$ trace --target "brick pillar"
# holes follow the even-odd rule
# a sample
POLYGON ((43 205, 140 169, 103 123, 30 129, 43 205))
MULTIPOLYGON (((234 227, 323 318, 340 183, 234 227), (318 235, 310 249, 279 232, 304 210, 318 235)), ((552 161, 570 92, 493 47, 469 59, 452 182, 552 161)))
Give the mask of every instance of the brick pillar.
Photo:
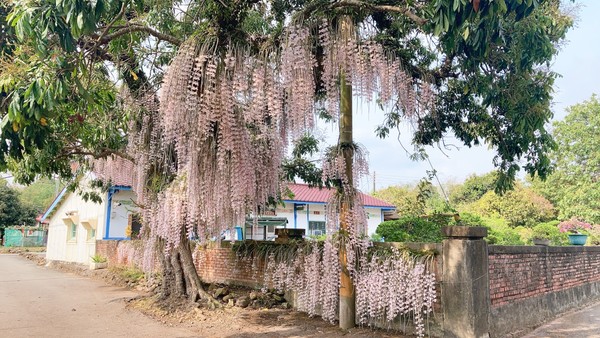
POLYGON ((442 232, 448 238, 443 241, 443 269, 442 286, 443 324, 444 337, 451 338, 472 338, 489 337, 488 317, 490 308, 487 243, 483 239, 487 234, 487 229, 483 227, 473 227, 456 226, 452 227, 443 227, 442 232))

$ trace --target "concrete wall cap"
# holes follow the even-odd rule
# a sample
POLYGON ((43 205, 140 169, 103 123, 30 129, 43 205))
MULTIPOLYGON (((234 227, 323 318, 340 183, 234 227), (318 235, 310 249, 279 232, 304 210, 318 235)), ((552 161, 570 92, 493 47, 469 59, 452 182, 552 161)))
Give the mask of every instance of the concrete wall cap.
POLYGON ((487 236, 487 228, 483 227, 459 226, 449 226, 445 227, 442 227, 442 234, 446 237, 451 238, 474 239, 479 239, 483 238, 487 236))

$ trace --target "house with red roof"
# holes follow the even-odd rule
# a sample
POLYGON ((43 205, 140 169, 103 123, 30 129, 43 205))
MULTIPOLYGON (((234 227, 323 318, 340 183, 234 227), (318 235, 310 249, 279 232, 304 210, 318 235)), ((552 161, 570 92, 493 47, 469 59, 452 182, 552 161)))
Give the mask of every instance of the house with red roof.
MULTIPOLYGON (((250 222, 246 224, 246 234, 245 238, 261 240, 265 239, 269 240, 275 237, 275 228, 282 227, 305 230, 305 236, 318 236, 326 233, 326 214, 325 209, 330 196, 334 193, 334 189, 310 187, 306 184, 289 184, 288 187, 291 192, 293 197, 288 197, 283 199, 283 205, 278 205, 276 209, 271 211, 270 216, 279 221, 258 230, 258 233, 253 235, 250 222)), ((396 207, 391 204, 366 194, 360 192, 360 197, 367 214, 368 224, 368 236, 372 235, 376 230, 378 225, 386 219, 386 216, 391 214, 395 211, 396 207)))

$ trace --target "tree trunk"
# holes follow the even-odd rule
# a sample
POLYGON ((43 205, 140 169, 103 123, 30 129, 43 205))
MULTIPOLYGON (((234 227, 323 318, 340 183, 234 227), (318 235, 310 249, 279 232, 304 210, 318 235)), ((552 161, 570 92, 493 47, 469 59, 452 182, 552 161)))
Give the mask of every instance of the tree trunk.
MULTIPOLYGON (((353 160, 352 112, 352 86, 347 84, 344 72, 342 70, 340 78, 340 121, 339 126, 340 130, 339 143, 339 148, 342 149, 345 163, 345 174, 349 182, 349 186, 353 186, 352 168, 353 160)), ((340 292, 339 311, 339 326, 343 329, 348 329, 355 326, 355 289, 348 268, 346 245, 342 243, 339 251, 341 270, 340 292)), ((343 236, 347 235, 349 226, 346 215, 352 208, 352 191, 346 191, 342 187, 342 192, 340 216, 340 231, 343 236)))
MULTIPOLYGON (((193 302, 201 299, 207 302, 212 307, 220 307, 221 304, 205 291, 193 260, 192 253, 192 245, 189 239, 182 238, 179 246, 170 250, 168 255, 164 249, 164 244, 162 240, 157 247, 157 254, 161 263, 163 279, 161 297, 166 298, 171 297, 186 298, 193 302)), ((181 237, 185 237, 184 233, 181 237)))

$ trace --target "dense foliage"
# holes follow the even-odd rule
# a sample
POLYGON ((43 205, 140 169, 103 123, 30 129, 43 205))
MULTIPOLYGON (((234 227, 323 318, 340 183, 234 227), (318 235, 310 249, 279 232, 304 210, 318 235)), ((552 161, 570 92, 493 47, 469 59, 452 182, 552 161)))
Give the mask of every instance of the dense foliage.
POLYGON ((414 216, 404 216, 397 220, 385 221, 378 226, 376 233, 383 238, 384 241, 389 242, 441 242, 442 238, 441 231, 441 227, 448 224, 448 220, 442 217, 435 219, 430 219, 414 216))
POLYGON ((555 151, 551 154, 555 171, 545 182, 534 180, 533 185, 537 191, 554 203, 559 211, 559 219, 566 219, 579 217, 589 222, 600 223, 600 150, 600 102, 595 94, 588 100, 568 108, 566 117, 562 120, 554 123, 553 135, 557 143, 555 151))
POLYGON ((0 179, 0 235, 3 235, 4 229, 9 226, 22 225, 26 225, 31 226, 35 225, 35 218, 37 214, 36 210, 22 203, 19 198, 19 191, 9 186, 5 180, 0 179))

